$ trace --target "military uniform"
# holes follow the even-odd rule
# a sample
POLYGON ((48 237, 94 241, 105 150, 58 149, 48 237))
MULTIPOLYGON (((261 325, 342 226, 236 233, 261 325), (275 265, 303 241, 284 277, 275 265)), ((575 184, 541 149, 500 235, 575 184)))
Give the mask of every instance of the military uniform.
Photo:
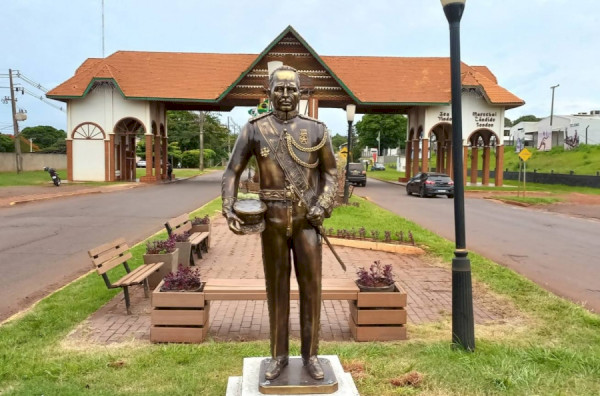
POLYGON ((291 264, 293 258, 295 275, 298 281, 300 296, 301 353, 304 361, 317 356, 321 301, 321 289, 322 259, 321 238, 316 229, 307 219, 307 215, 312 207, 322 208, 327 218, 332 212, 337 186, 337 169, 330 138, 323 123, 315 119, 301 115, 297 111, 283 112, 275 110, 250 120, 242 130, 237 140, 223 179, 222 191, 224 216, 231 209, 236 196, 240 177, 250 158, 256 156, 260 180, 260 198, 266 205, 265 230, 261 233, 264 270, 269 311, 271 351, 272 358, 286 364, 289 352, 289 303, 291 264))

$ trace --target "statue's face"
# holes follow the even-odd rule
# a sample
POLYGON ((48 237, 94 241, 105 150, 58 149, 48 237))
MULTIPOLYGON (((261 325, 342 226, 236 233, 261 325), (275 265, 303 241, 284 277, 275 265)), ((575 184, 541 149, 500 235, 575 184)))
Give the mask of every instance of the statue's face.
POLYGON ((270 88, 271 92, 271 102, 275 109, 284 112, 289 112, 297 109, 300 97, 299 88, 299 81, 297 73, 291 70, 279 70, 273 75, 270 88))

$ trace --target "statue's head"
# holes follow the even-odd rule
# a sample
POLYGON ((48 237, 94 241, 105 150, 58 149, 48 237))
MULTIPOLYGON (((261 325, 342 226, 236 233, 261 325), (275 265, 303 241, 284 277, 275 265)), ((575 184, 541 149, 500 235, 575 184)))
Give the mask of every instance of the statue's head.
POLYGON ((275 110, 286 112, 296 111, 300 98, 300 82, 298 74, 294 68, 287 66, 282 66, 274 71, 271 76, 269 81, 270 95, 271 102, 275 110))

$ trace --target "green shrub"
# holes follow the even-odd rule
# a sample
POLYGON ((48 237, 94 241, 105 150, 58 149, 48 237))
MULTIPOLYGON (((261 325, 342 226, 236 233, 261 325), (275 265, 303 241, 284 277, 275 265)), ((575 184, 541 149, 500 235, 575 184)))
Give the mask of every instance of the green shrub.
MULTIPOLYGON (((199 168, 199 150, 195 150, 189 150, 184 152, 181 156, 182 167, 187 168, 199 168)), ((203 151, 204 163, 206 167, 211 161, 214 162, 214 158, 216 157, 216 153, 210 149, 204 149, 203 151)))

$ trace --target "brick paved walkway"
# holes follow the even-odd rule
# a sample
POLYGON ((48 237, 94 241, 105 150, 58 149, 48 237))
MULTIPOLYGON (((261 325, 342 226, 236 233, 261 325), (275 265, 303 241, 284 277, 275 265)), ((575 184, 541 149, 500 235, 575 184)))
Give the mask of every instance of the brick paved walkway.
MULTIPOLYGON (((344 247, 335 248, 349 269, 344 273, 326 245, 323 250, 323 278, 345 278, 354 279, 357 267, 367 267, 375 260, 380 260, 384 264, 392 264, 397 278, 408 294, 408 325, 439 321, 451 313, 451 274, 449 270, 426 263, 421 256, 412 256, 344 247)), ((237 236, 229 231, 222 217, 213 222, 211 248, 199 265, 203 279, 212 278, 263 278, 262 259, 259 236, 237 236)), ((92 342, 103 343, 121 342, 133 339, 149 340, 150 320, 150 301, 143 297, 143 289, 139 287, 132 290, 132 315, 126 316, 122 292, 94 314, 72 333, 71 337, 84 338, 92 342)), ((269 339, 268 310, 265 301, 212 301, 210 312, 210 336, 215 340, 246 340, 269 339)), ((323 301, 321 319, 321 340, 352 340, 348 323, 349 309, 346 301, 323 301)), ((503 319, 494 307, 498 302, 496 298, 474 285, 474 310, 476 323, 481 324, 503 319)), ((297 301, 292 301, 290 317, 292 337, 299 337, 299 311, 297 301)), ((98 283, 103 280, 98 276, 98 283)))

